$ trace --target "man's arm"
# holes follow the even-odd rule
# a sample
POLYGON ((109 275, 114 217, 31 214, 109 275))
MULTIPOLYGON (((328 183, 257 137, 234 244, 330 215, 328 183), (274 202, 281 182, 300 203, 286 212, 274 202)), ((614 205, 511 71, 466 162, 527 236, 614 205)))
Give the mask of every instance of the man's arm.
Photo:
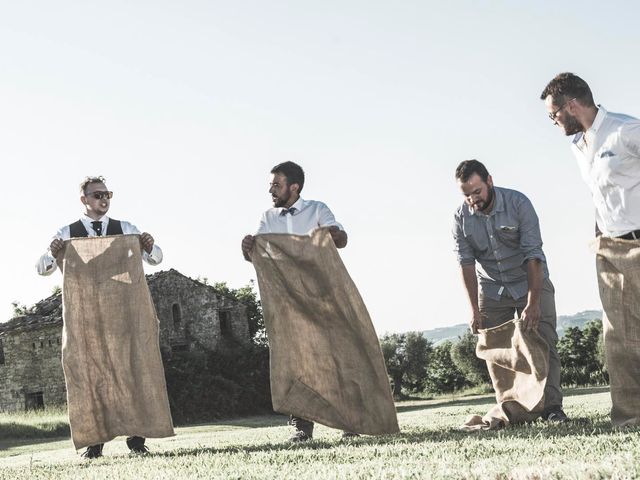
POLYGON ((54 238, 51 243, 47 252, 40 257, 36 265, 37 273, 42 276, 49 276, 57 269, 57 265, 56 261, 59 254, 60 255, 64 249, 64 242, 59 238, 54 238))
POLYGON ((340 230, 337 226, 330 226, 329 231, 336 247, 337 248, 344 248, 348 242, 348 238, 347 234, 344 230, 340 230))
POLYGON ((542 250, 542 242, 538 218, 534 208, 528 198, 523 197, 522 201, 518 206, 518 214, 520 225, 520 247, 524 255, 524 260, 527 264, 527 271, 528 291, 527 304, 522 313, 521 318, 524 323, 524 330, 537 330, 539 322, 541 318, 540 299, 543 280, 544 276, 543 263, 546 259, 542 250))
POLYGON ((475 263, 473 264, 460 265, 464 284, 472 311, 472 318, 470 322, 470 327, 473 333, 477 334, 479 329, 483 328, 478 299, 478 285, 475 266, 475 263))
POLYGON ((341 224, 337 222, 334 215, 327 205, 319 201, 318 212, 318 223, 319 227, 328 227, 336 248, 344 248, 348 242, 348 237, 341 224))
POLYGON ((522 313, 521 318, 524 323, 524 330, 536 331, 541 317, 540 299, 544 273, 543 275, 542 261, 537 258, 532 258, 527 263, 528 296, 526 305, 522 313))
POLYGON ((254 245, 255 241, 254 236, 250 235, 246 235, 243 239, 241 244, 241 248, 244 259, 249 262, 252 262, 250 255, 250 253, 254 245))
POLYGON ((155 242, 154 238, 148 232, 142 232, 134 225, 126 221, 121 221, 121 226, 124 234, 138 234, 142 251, 142 257, 144 261, 153 266, 160 264, 163 259, 163 253, 160 247, 155 242))
POLYGON ((473 248, 468 241, 464 234, 462 223, 461 211, 458 211, 454 217, 454 224, 452 232, 455 244, 454 250, 462 273, 463 281, 471 307, 472 313, 472 317, 469 323, 471 329, 474 334, 478 334, 478 329, 483 328, 481 316, 479 308, 478 291, 478 283, 475 265, 475 254, 473 248))

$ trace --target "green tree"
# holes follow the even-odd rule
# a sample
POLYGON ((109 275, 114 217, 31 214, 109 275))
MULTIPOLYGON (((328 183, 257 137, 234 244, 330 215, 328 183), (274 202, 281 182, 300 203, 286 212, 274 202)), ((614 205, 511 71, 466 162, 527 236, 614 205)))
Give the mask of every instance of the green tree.
POLYGON ((451 352, 452 359, 455 365, 464 375, 468 383, 474 385, 491 384, 491 379, 485 361, 477 357, 476 352, 477 336, 472 334, 471 331, 467 331, 457 342, 452 345, 451 352))
POLYGON ((249 328, 249 333, 255 344, 265 346, 268 344, 261 303, 257 297, 257 293, 254 288, 254 282, 253 280, 247 285, 237 289, 233 289, 229 288, 226 282, 217 282, 212 285, 217 292, 223 295, 234 299, 244 304, 247 309, 249 328))
POLYGON ((586 324, 584 328, 574 327, 569 327, 558 343, 558 352, 562 366, 563 383, 570 385, 585 385, 600 384, 606 382, 607 378, 603 362, 599 357, 599 346, 602 333, 602 321, 594 320, 586 324))
POLYGON ((451 353, 453 346, 451 341, 446 341, 441 344, 436 346, 432 354, 428 370, 427 383, 428 390, 434 393, 443 393, 452 392, 468 385, 465 376, 458 368, 453 361, 451 353))
POLYGON ((393 385, 393 394, 395 398, 402 398, 404 394, 402 389, 412 392, 422 391, 425 387, 429 360, 433 347, 430 341, 417 331, 400 334, 387 334, 380 339, 381 347, 387 370, 393 385))

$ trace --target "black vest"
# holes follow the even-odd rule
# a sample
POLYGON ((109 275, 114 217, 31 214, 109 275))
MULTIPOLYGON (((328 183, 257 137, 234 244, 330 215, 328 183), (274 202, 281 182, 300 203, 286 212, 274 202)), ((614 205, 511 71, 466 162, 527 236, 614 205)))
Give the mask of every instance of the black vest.
MULTIPOLYGON (((69 225, 70 233, 71 238, 87 237, 89 236, 87 231, 81 220, 78 221, 69 225)), ((119 235, 123 234, 121 223, 121 221, 110 218, 105 236, 119 235)))

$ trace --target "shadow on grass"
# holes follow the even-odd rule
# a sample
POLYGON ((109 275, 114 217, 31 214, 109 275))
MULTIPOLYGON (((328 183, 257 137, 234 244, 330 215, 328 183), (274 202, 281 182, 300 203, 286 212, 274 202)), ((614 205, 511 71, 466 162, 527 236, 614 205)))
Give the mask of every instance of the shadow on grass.
POLYGON ((0 422, 0 441, 9 440, 36 439, 70 436, 70 429, 68 422, 57 422, 37 424, 28 424, 17 422, 0 422))
MULTIPOLYGON (((612 426, 607 415, 593 419, 588 418, 578 419, 562 424, 538 421, 523 425, 513 426, 501 430, 466 433, 453 428, 442 428, 430 430, 423 429, 391 435, 375 436, 364 436, 347 440, 315 440, 299 444, 293 444, 285 441, 277 443, 269 443, 250 445, 227 446, 219 448, 214 447, 182 448, 167 452, 154 453, 150 456, 167 457, 177 457, 208 454, 212 455, 221 454, 244 454, 286 451, 325 450, 343 446, 360 447, 427 443, 440 444, 453 441, 457 443, 467 440, 480 442, 498 438, 502 441, 506 439, 536 441, 547 438, 556 439, 564 437, 587 436, 599 436, 617 434, 621 431, 612 426)), ((634 427, 623 431, 631 435, 635 435, 639 432, 640 428, 634 427)))

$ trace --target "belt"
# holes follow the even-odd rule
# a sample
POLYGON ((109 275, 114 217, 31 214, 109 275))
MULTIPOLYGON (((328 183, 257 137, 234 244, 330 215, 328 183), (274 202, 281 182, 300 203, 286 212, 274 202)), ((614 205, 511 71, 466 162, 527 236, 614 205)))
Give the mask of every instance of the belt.
POLYGON ((616 238, 622 239, 629 240, 636 240, 640 239, 640 230, 636 230, 623 235, 616 238))

